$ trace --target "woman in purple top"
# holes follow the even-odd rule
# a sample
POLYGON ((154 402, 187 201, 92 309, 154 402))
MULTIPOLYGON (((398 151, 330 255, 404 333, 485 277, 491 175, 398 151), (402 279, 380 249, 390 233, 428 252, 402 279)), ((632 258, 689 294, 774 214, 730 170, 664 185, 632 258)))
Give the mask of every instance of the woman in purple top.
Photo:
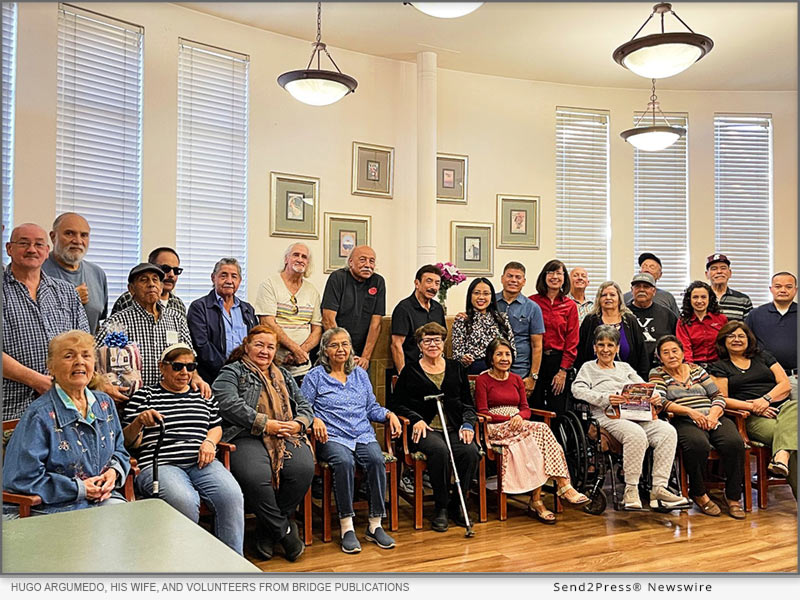
POLYGON ((355 465, 360 466, 365 471, 369 489, 369 522, 365 535, 366 540, 375 542, 382 549, 394 548, 395 542, 381 527, 381 520, 385 515, 384 501, 386 486, 384 459, 370 422, 388 423, 394 438, 401 434, 401 426, 396 416, 378 404, 366 371, 355 365, 350 335, 344 328, 331 328, 322 335, 318 365, 305 375, 301 391, 313 408, 315 416, 312 427, 319 459, 328 463, 332 471, 334 493, 340 522, 342 550, 347 553, 357 553, 362 549, 353 528, 353 498, 355 465))

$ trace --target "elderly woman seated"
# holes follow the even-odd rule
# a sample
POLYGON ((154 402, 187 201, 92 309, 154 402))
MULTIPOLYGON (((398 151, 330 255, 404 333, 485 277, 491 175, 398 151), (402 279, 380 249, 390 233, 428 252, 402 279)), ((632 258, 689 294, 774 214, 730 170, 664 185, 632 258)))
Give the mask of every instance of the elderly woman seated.
POLYGON ((37 513, 53 513, 126 501, 120 491, 130 468, 130 458, 124 447, 122 431, 113 400, 104 393, 87 389, 94 373, 95 355, 93 337, 86 332, 73 330, 54 337, 48 345, 47 367, 54 381, 53 387, 36 400, 26 409, 6 448, 3 472, 3 490, 21 494, 38 495, 43 502, 31 511, 37 513))
POLYGON ((310 444, 306 436, 306 429, 311 426, 313 414, 308 403, 287 371, 273 363, 278 346, 277 333, 268 326, 258 325, 250 329, 240 346, 233 352, 212 386, 222 420, 222 441, 235 443, 237 450, 231 454, 231 471, 243 490, 245 507, 257 517, 256 550, 264 560, 272 559, 275 541, 281 543, 287 560, 296 561, 305 549, 292 515, 309 488, 313 477, 314 465, 310 444))
MULTIPOLYGON (((625 384, 645 383, 630 364, 617 360, 620 340, 620 331, 612 325, 600 325, 593 331, 595 359, 583 364, 572 387, 572 393, 574 397, 591 405, 592 416, 611 436, 622 444, 625 487, 623 506, 625 510, 638 510, 642 508, 638 487, 646 451, 649 445, 653 449, 652 486, 650 494, 650 508, 663 511, 689 508, 691 504, 688 500, 669 491, 667 487, 676 450, 677 436, 675 428, 668 423, 657 419, 646 421, 634 421, 610 417, 606 411, 623 403, 625 398, 621 395, 625 384)), ((660 405, 660 396, 653 396, 653 402, 660 405)))
POLYGON ((433 531, 445 532, 449 525, 448 516, 461 526, 466 525, 460 511, 459 498, 450 484, 451 472, 449 454, 444 435, 449 437, 463 495, 467 497, 468 489, 480 461, 480 451, 474 440, 476 415, 466 371, 461 362, 444 358, 443 353, 447 330, 437 323, 430 322, 415 330, 415 339, 422 354, 421 360, 406 364, 399 376, 390 403, 390 409, 398 415, 409 419, 412 429, 409 445, 411 451, 425 453, 435 504, 435 511, 431 523, 433 531), (442 402, 447 426, 446 433, 438 421, 437 403, 428 397, 444 395, 442 402))
POLYGON ((179 343, 168 347, 162 353, 158 364, 161 374, 161 384, 138 390, 123 409, 124 436, 127 447, 136 449, 141 470, 134 482, 142 495, 153 496, 154 454, 160 435, 159 421, 164 423, 165 436, 158 455, 159 469, 159 496, 194 522, 198 522, 201 498, 211 507, 215 515, 214 534, 239 554, 243 554, 244 518, 242 491, 234 478, 216 458, 216 444, 220 441, 222 429, 215 398, 204 399, 200 391, 190 389, 191 378, 198 365, 192 348, 185 344, 179 343))
POLYGON ((570 483, 569 473, 563 450, 546 423, 528 421, 531 415, 522 378, 510 371, 513 360, 512 344, 503 338, 497 338, 488 345, 485 357, 489 370, 476 379, 475 396, 477 411, 489 421, 488 429, 489 443, 507 448, 507 455, 500 466, 504 493, 513 494, 532 492, 527 512, 545 524, 555 524, 556 515, 547 509, 541 499, 541 486, 552 477, 556 483, 558 495, 572 504, 581 505, 590 502, 589 498, 575 490, 570 483))
POLYGON ((650 381, 656 383, 656 389, 663 399, 664 410, 673 413, 672 423, 677 431, 684 464, 689 477, 689 493, 702 513, 711 516, 720 516, 721 510, 708 496, 704 482, 704 475, 710 449, 715 448, 721 456, 726 479, 725 488, 726 503, 730 516, 736 519, 744 519, 746 515, 739 503, 742 492, 743 474, 744 444, 733 421, 723 415, 726 404, 725 398, 703 367, 686 362, 682 344, 676 336, 668 335, 658 339, 655 351, 662 365, 650 372, 650 381))
POLYGON ((316 449, 318 458, 328 463, 332 471, 333 487, 340 521, 341 547, 345 553, 356 553, 362 550, 353 527, 353 501, 355 465, 360 466, 365 471, 369 492, 369 522, 364 538, 384 549, 394 548, 396 542, 381 528, 381 520, 385 515, 386 475, 382 451, 369 421, 388 423, 395 438, 401 434, 401 427, 397 417, 377 403, 367 372, 355 364, 350 335, 345 329, 336 327, 326 331, 322 337, 318 365, 305 376, 301 390, 314 410, 313 433, 317 442, 316 449))

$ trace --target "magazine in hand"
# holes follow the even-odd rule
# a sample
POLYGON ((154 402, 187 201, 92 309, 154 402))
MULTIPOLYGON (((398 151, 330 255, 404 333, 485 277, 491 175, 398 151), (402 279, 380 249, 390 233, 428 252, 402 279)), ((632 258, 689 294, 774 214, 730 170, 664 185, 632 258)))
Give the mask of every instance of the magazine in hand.
POLYGON ((654 414, 650 399, 652 396, 656 385, 652 383, 633 383, 624 385, 621 395, 625 397, 626 401, 617 407, 615 412, 618 412, 619 418, 634 421, 652 421, 654 418, 654 414))

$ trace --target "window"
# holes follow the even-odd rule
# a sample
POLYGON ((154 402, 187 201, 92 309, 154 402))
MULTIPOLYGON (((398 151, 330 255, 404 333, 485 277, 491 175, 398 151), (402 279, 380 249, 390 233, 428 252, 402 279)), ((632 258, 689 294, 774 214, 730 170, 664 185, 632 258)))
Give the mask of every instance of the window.
POLYGON ((185 270, 181 280, 182 298, 190 300, 207 294, 210 288, 209 278, 216 260, 223 257, 236 257, 242 266, 242 290, 246 290, 247 214, 248 83, 249 57, 185 40, 179 41, 178 99, 177 249, 185 270))
POLYGON ((140 259, 141 165, 142 69, 143 31, 141 27, 62 4, 59 8, 56 176, 56 207, 58 214, 68 211, 77 212, 86 218, 91 227, 91 241, 87 258, 101 266, 107 273, 110 303, 126 289, 128 272, 140 259))
POLYGON ((714 251, 726 254, 731 261, 733 274, 730 286, 749 295, 755 306, 770 301, 768 289, 773 269, 771 236, 772 226, 772 115, 743 115, 715 115, 714 122, 715 148, 715 217, 716 231, 714 251))
MULTIPOLYGON (((643 252, 652 252, 662 260, 663 274, 658 286, 676 295, 679 303, 685 288, 689 282, 688 177, 688 154, 687 150, 688 118, 686 114, 666 114, 671 125, 687 129, 687 136, 682 137, 669 148, 655 152, 634 151, 634 272, 639 271, 638 256, 643 252)), ((640 113, 634 116, 634 122, 640 118, 640 113)))
POLYGON ((13 224, 13 214, 14 132, 16 53, 17 3, 2 3, 2 146, 2 222, 5 227, 2 237, 3 247, 2 252, 4 265, 9 261, 5 251, 5 244, 9 239, 13 224))
POLYGON ((580 265, 587 269, 590 281, 597 285, 609 278, 609 245, 611 232, 609 214, 609 111, 556 107, 556 193, 557 217, 556 254, 571 269, 580 265))

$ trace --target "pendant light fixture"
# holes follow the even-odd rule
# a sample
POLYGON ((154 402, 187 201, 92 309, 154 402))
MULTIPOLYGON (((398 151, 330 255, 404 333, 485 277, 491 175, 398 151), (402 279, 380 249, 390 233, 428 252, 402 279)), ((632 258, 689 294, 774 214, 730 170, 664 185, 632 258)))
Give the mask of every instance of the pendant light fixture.
POLYGON ((713 48, 713 42, 709 37, 694 32, 672 9, 672 5, 668 3, 660 3, 655 5, 650 16, 634 35, 632 39, 616 49, 613 54, 613 59, 622 66, 643 77, 661 79, 675 75, 685 70, 702 58, 713 48), (661 33, 651 34, 637 39, 636 37, 656 13, 661 17, 661 33), (664 29, 664 18, 666 13, 672 13, 679 22, 685 26, 688 32, 674 32, 666 33, 664 29))
POLYGON ((639 150, 646 151, 657 151, 665 149, 673 144, 687 132, 684 128, 671 126, 660 108, 655 91, 655 79, 653 79, 651 97, 646 110, 636 122, 634 128, 623 131, 620 136, 639 150), (649 114, 652 118, 652 125, 639 127, 643 120, 649 114), (656 112, 657 110, 666 125, 656 125, 656 112))
POLYGON ((336 102, 346 95, 355 91, 358 84, 355 79, 341 72, 329 53, 325 44, 321 42, 321 2, 317 2, 317 33, 316 40, 312 43, 313 49, 308 65, 304 70, 295 70, 284 73, 278 77, 278 83, 296 99, 309 105, 320 106, 328 105, 336 102), (321 57, 323 51, 337 71, 321 70, 321 57), (316 68, 311 68, 316 58, 316 68))
POLYGON ((473 12, 482 6, 485 2, 403 2, 412 6, 421 12, 433 17, 450 19, 464 16, 473 12))

